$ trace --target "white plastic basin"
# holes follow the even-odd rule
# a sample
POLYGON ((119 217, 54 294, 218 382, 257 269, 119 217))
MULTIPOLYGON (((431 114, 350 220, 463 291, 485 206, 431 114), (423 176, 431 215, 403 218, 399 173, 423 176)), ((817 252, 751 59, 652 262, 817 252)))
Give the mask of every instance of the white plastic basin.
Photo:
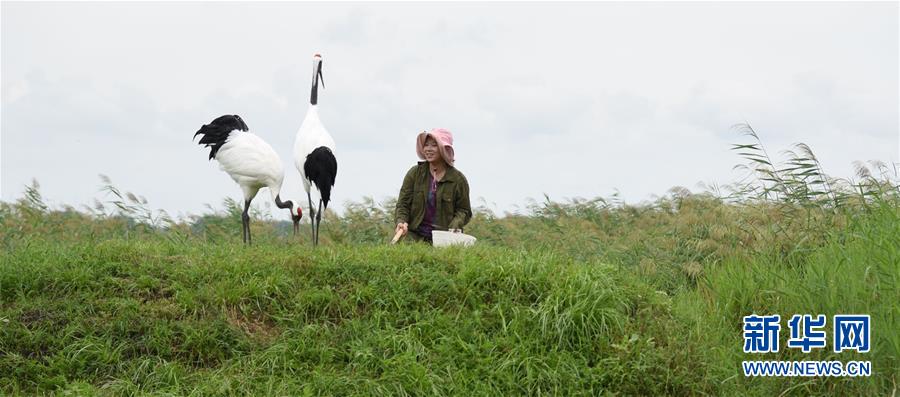
POLYGON ((444 247, 454 245, 458 245, 469 246, 474 245, 477 239, 475 237, 462 233, 455 233, 447 231, 442 231, 434 230, 432 233, 433 246, 438 247, 444 247))

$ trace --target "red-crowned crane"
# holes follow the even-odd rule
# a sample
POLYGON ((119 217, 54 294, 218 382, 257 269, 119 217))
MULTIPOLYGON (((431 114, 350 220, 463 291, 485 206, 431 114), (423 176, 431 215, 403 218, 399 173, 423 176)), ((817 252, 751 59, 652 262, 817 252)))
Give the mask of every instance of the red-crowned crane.
POLYGON ((309 109, 296 135, 294 148, 295 164, 302 177, 303 185, 308 197, 311 223, 313 244, 317 246, 322 212, 326 209, 331 197, 331 190, 334 184, 337 170, 337 162, 334 154, 335 144, 333 139, 320 121, 317 111, 317 96, 320 81, 324 89, 324 81, 322 75, 322 58, 318 53, 313 58, 313 67, 312 84, 309 109), (313 185, 318 193, 318 211, 314 206, 311 192, 313 185))
POLYGON ((243 190, 244 208, 242 215, 242 235, 244 243, 251 244, 249 217, 248 211, 252 200, 261 188, 268 187, 277 208, 290 209, 294 227, 294 233, 298 233, 302 210, 290 200, 281 202, 280 193, 284 176, 283 166, 280 158, 270 145, 256 135, 250 132, 246 123, 237 115, 224 115, 203 126, 195 133, 194 138, 198 135, 203 135, 198 143, 210 148, 209 160, 216 159, 221 167, 243 190))

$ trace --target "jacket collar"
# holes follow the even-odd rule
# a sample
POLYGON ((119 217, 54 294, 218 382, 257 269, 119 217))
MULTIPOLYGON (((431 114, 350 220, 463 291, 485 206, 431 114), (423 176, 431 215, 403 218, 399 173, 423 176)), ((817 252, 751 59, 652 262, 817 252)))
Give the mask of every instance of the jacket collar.
MULTIPOLYGON (((461 173, 453 166, 447 165, 447 170, 446 168, 445 174, 440 183, 451 182, 460 182, 461 173)), ((427 161, 419 161, 418 165, 423 168, 425 172, 430 172, 427 161)))

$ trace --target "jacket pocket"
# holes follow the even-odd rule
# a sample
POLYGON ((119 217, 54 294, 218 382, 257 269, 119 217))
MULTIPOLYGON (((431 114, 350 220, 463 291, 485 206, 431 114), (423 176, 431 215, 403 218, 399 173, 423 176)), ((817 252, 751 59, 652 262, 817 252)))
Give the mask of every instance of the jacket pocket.
POLYGON ((423 197, 424 193, 422 190, 415 190, 414 188, 410 208, 410 222, 414 222, 418 218, 424 213, 424 201, 423 197))
POLYGON ((452 195, 442 195, 440 198, 439 222, 442 228, 445 229, 449 227, 449 223, 451 222, 454 215, 454 204, 452 195))
POLYGON ((451 189, 445 189, 440 193, 440 197, 443 203, 452 203, 452 202, 454 198, 454 194, 455 192, 451 189))

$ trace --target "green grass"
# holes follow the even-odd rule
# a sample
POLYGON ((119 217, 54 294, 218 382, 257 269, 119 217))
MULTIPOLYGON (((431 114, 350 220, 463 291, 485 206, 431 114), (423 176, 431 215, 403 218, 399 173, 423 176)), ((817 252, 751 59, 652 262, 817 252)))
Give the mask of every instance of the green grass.
POLYGON ((234 243, 180 243, 161 238, 113 239, 95 242, 62 242, 40 235, 21 240, 0 256, 0 389, 5 395, 71 391, 77 394, 119 394, 396 395, 623 394, 627 395, 742 394, 891 394, 898 377, 898 277, 900 221, 896 207, 884 207, 854 222, 809 255, 807 266, 795 267, 761 258, 726 260, 707 269, 695 287, 668 294, 633 266, 582 260, 547 249, 522 250, 487 244, 471 249, 434 250, 426 246, 339 245, 316 248, 281 240, 262 241, 250 248, 234 243), (751 313, 870 313, 873 317, 873 352, 864 355, 784 352, 764 359, 871 359, 875 373, 871 378, 746 379, 738 373, 742 359, 741 316, 751 313))
POLYGON ((494 394, 599 392, 613 388, 641 395, 685 391, 686 385, 667 385, 665 379, 676 355, 648 355, 635 363, 630 360, 631 337, 641 319, 666 315, 667 300, 607 265, 578 263, 553 254, 526 254, 500 248, 437 251, 423 247, 340 247, 311 250, 299 245, 259 245, 249 249, 223 245, 179 246, 165 242, 112 241, 95 244, 58 245, 34 243, 3 255, 1 318, 8 320, 0 332, 0 367, 4 390, 11 393, 78 388, 113 394, 140 392, 270 394, 494 394), (656 374, 644 374, 632 384, 618 384, 644 367, 660 367, 656 374))
POLYGON ((146 200, 103 182, 108 201, 82 210, 46 206, 35 182, 17 202, 0 204, 0 395, 561 395, 897 395, 900 370, 900 185, 880 162, 859 169, 859 181, 836 180, 825 175, 809 148, 801 145, 785 165, 774 164, 757 140, 737 147, 757 177, 724 196, 717 191, 697 194, 678 187, 651 203, 629 206, 616 198, 533 202, 523 214, 497 215, 481 207, 466 230, 480 239, 474 248, 435 249, 416 244, 385 245, 392 232, 392 201, 350 203, 342 216, 326 213, 322 245, 314 250, 305 239, 290 236, 290 224, 253 213, 254 246, 240 244, 240 206, 227 199, 222 210, 177 221, 147 207, 146 200), (786 347, 788 318, 798 314, 871 314, 872 350, 863 354, 820 349, 807 354, 786 347), (862 378, 745 378, 740 369, 744 360, 871 360, 874 375, 862 378), (782 315, 781 351, 770 354, 743 354, 742 317, 753 313, 782 315))

